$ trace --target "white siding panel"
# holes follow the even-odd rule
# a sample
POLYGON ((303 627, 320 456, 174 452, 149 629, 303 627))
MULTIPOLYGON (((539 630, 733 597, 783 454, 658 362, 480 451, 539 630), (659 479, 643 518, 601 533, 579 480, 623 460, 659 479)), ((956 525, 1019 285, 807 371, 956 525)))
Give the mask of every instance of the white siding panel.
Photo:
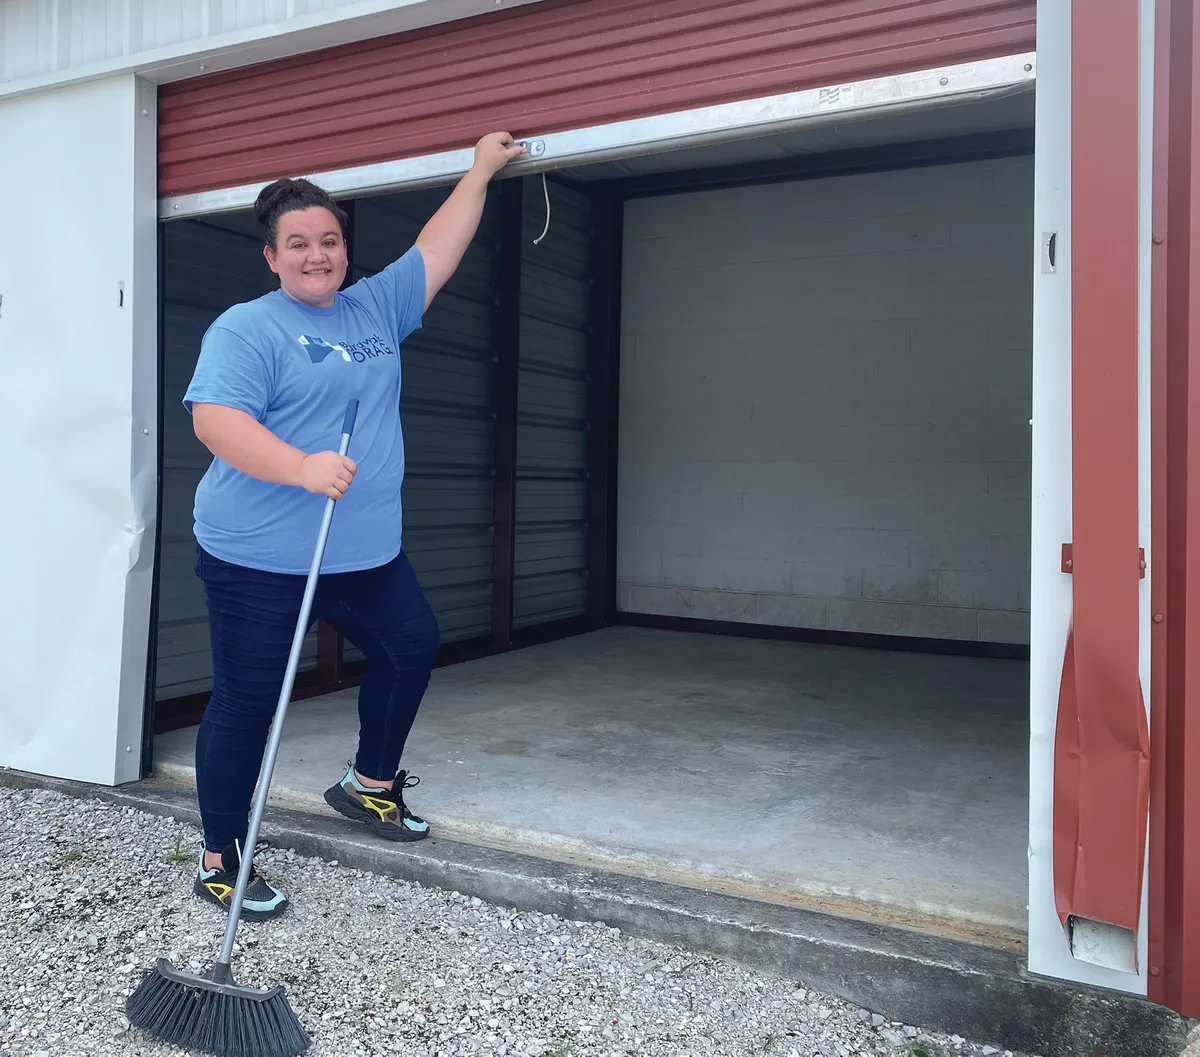
POLYGON ((335 8, 340 4, 341 0, 294 0, 296 15, 303 15, 311 14, 335 8))
MULTIPOLYGON (((140 41, 142 49, 149 50, 165 47, 201 38, 205 35, 205 23, 203 9, 206 5, 195 0, 153 0, 141 5, 142 15, 140 33, 140 41)), ((136 4, 131 10, 131 15, 136 16, 136 4)), ((138 31, 135 25, 130 32, 135 35, 138 31)))
POLYGON ((221 30, 246 29, 273 22, 283 22, 287 17, 288 0, 223 0, 219 10, 221 21, 219 26, 210 27, 211 31, 221 30))
MULTIPOLYGON (((0 0, 0 95, 126 71, 141 73, 157 83, 197 75, 200 67, 189 58, 202 59, 211 72, 495 11, 495 0, 334 0, 0 0)), ((539 0, 505 0, 505 10, 539 0)))
POLYGON ((908 636, 1014 642, 1028 642, 1032 281, 1032 161, 1024 158, 645 199, 627 204, 622 331, 618 577, 623 608, 658 614, 908 636))
POLYGON ((62 27, 60 40, 65 41, 59 48, 59 68, 80 66, 121 56, 125 52, 127 23, 124 3, 114 0, 60 0, 60 23, 62 27))
POLYGON ((49 0, 7 0, 3 8, 3 17, 0 23, 3 41, 3 67, 0 74, 6 80, 29 76, 52 68, 55 60, 53 10, 49 0))

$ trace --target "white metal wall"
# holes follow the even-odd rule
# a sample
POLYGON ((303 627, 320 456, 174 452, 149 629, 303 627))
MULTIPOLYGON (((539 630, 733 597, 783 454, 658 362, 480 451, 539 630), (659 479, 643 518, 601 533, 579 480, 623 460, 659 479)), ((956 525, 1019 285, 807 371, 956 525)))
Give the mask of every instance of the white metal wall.
POLYGON ((0 101, 0 144, 16 144, 0 167, 0 208, 5 237, 0 260, 0 356, 5 364, 0 396, 0 445, 19 472, 8 475, 0 531, 0 599, 0 766, 101 784, 131 780, 139 775, 156 503, 156 336, 154 154, 154 92, 131 75, 45 94, 0 101))
POLYGON ((1028 642, 1032 162, 1023 158, 870 174, 641 200, 627 205, 622 333, 618 582, 621 610, 697 618, 966 640, 1028 642))

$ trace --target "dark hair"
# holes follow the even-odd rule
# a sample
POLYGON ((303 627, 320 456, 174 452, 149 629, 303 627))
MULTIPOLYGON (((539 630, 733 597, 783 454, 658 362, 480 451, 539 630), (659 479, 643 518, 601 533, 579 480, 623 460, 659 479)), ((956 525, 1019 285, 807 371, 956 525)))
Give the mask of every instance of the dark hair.
POLYGON ((326 191, 306 179, 282 178, 262 188, 252 209, 255 221, 266 228, 266 243, 274 249, 276 245, 278 219, 286 212, 318 206, 326 208, 334 215, 344 236, 348 220, 347 214, 330 196, 326 191))

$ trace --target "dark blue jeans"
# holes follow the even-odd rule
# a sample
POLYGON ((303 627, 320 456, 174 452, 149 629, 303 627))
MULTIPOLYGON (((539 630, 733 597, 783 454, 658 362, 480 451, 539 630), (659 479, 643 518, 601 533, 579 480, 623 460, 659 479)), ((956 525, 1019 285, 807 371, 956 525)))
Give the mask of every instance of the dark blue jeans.
MULTIPOLYGON (((227 563, 200 548, 195 570, 203 582, 208 608, 214 679, 212 696, 199 726, 196 749, 197 791, 207 850, 217 852, 247 835, 249 811, 285 672, 307 577, 258 571, 227 563)), ((388 564, 364 571, 321 575, 314 598, 313 619, 324 619, 366 655, 367 667, 359 690, 359 742, 354 766, 363 777, 383 781, 393 779, 435 663, 439 639, 438 624, 404 552, 388 564)))

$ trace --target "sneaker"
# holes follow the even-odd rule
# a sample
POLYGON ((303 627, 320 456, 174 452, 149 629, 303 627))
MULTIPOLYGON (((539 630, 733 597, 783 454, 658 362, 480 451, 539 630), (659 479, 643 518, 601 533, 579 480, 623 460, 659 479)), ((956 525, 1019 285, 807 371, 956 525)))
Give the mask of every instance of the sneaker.
MULTIPOLYGON (((241 860, 240 843, 236 842, 223 850, 221 867, 206 870, 204 866, 204 853, 202 850, 194 890, 197 895, 228 910, 231 906, 241 860)), ((251 874, 243 900, 242 917, 251 920, 265 920, 276 917, 286 909, 288 901, 284 893, 267 882, 259 872, 255 861, 251 866, 251 874)))
POLYGON ((398 772, 392 790, 371 788, 359 783, 351 764, 342 780, 325 791, 324 798, 332 808, 348 818, 366 823, 376 834, 387 840, 409 842, 423 839, 429 835, 429 825, 409 810, 403 801, 403 790, 418 785, 420 779, 403 770, 398 772))

